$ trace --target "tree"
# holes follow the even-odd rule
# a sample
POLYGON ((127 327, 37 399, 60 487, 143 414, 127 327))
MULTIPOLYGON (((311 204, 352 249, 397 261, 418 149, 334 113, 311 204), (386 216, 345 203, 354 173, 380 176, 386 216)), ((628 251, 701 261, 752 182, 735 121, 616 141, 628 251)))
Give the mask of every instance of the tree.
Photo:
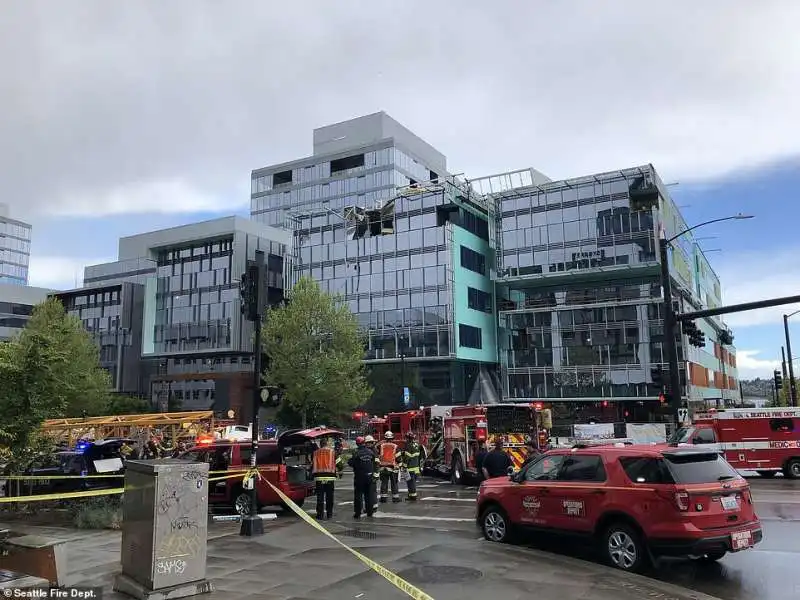
POLYGON ((98 349, 77 318, 67 315, 58 299, 49 299, 36 307, 26 327, 16 338, 0 345, 0 411, 5 421, 0 431, 0 442, 13 450, 26 447, 43 421, 48 418, 73 417, 102 414, 108 406, 110 381, 107 372, 100 367, 98 349))
POLYGON ((147 399, 123 394, 115 394, 110 397, 108 407, 105 411, 105 414, 110 415, 144 414, 153 412, 152 405, 147 399))
POLYGON ((270 366, 265 378, 268 384, 281 386, 284 390, 284 415, 287 409, 297 414, 302 427, 308 426, 309 421, 335 423, 369 398, 371 390, 366 381, 363 363, 365 345, 355 317, 344 303, 322 291, 318 283, 310 278, 301 278, 291 291, 289 302, 281 307, 269 309, 265 317, 263 347, 270 366))

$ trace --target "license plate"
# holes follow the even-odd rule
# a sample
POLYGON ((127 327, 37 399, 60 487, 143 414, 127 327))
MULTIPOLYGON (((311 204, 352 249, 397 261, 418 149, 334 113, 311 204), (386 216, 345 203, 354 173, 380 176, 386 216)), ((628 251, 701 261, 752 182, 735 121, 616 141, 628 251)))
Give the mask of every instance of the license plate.
POLYGON ((739 506, 738 502, 735 496, 723 496, 721 499, 721 503, 724 510, 738 510, 739 506))
POLYGON ((739 532, 735 532, 731 534, 731 542, 732 550, 735 551, 745 549, 751 547, 753 544, 751 531, 743 531, 739 532))

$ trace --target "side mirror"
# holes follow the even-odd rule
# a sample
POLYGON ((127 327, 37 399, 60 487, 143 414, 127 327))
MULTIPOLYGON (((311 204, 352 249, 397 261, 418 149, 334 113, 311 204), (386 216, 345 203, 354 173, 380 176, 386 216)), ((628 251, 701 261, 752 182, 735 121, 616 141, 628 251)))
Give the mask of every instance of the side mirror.
POLYGON ((507 473, 510 479, 514 479, 515 472, 513 467, 511 466, 509 466, 507 470, 507 473))

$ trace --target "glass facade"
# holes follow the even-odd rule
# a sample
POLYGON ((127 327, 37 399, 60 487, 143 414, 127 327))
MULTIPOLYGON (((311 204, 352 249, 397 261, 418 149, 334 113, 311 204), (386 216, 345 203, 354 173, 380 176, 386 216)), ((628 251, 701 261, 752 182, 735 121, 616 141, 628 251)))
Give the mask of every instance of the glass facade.
POLYGON ((31 233, 31 226, 24 223, 0 216, 0 283, 28 285, 31 233))

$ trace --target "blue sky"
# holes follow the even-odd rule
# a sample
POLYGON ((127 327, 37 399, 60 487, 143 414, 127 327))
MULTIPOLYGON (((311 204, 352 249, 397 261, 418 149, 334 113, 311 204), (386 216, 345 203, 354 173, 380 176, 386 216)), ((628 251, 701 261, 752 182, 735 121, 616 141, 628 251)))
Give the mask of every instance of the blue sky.
MULTIPOLYGON (((690 223, 743 211, 757 219, 716 225, 705 231, 713 264, 722 278, 727 303, 793 294, 799 277, 793 236, 800 155, 800 37, 796 33, 800 2, 776 0, 652 0, 493 3, 477 0, 411 0, 397 4, 317 0, 282 2, 192 0, 117 2, 102 0, 5 0, 0 29, 0 201, 9 204, 13 216, 34 224, 31 284, 73 288, 85 265, 115 259, 118 237, 225 214, 248 214, 250 170, 311 154, 313 128, 383 109, 446 155, 450 172, 477 177, 533 166, 554 180, 652 163, 667 182, 690 223)), ((770 374, 781 349, 781 309, 731 316, 743 375, 770 374)))

